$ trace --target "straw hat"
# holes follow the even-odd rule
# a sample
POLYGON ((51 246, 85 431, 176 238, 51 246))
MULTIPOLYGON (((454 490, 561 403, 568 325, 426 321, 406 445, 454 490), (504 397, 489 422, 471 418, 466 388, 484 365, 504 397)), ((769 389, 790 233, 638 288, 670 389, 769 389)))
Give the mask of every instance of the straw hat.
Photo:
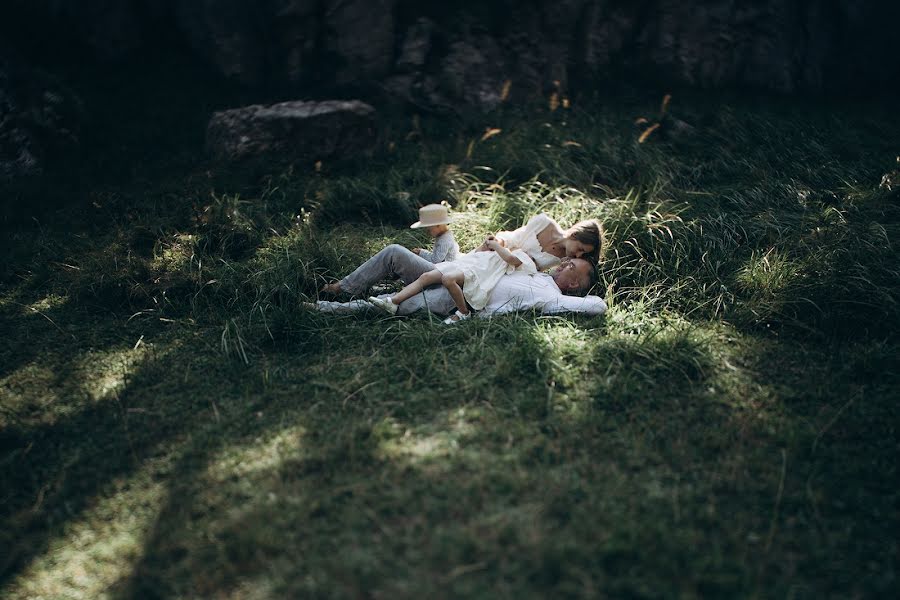
POLYGON ((430 227, 443 224, 449 224, 452 220, 449 215, 447 207, 441 204, 430 204, 424 206, 419 209, 419 220, 410 226, 412 228, 421 228, 430 227))

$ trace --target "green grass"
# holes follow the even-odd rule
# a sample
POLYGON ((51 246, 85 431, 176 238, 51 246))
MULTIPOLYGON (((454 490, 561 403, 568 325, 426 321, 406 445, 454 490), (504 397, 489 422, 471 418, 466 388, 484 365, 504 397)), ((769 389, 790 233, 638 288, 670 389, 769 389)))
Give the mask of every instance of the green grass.
MULTIPOLYGON (((671 110, 697 127, 696 135, 636 143, 635 117, 653 112, 659 98, 635 93, 575 102, 571 111, 526 107, 453 121, 390 117, 374 154, 355 161, 223 173, 199 158, 199 139, 175 140, 159 158, 135 164, 142 129, 131 122, 119 156, 101 143, 73 189, 70 173, 16 187, 4 196, 7 250, 0 288, 0 499, 0 590, 5 598, 557 597, 888 598, 897 592, 897 400, 899 396, 898 194, 878 187, 900 147, 889 106, 677 95, 671 110), (515 315, 445 329, 426 317, 326 316, 298 308, 327 279, 341 276, 389 242, 418 246, 428 241, 406 227, 418 203, 448 198, 460 220, 453 226, 464 250, 484 235, 545 209, 565 224, 592 216, 604 221, 610 241, 597 290, 611 306, 604 318, 515 315), (481 141, 490 126, 502 133, 481 141)), ((184 112, 183 123, 198 121, 205 105, 184 112)))

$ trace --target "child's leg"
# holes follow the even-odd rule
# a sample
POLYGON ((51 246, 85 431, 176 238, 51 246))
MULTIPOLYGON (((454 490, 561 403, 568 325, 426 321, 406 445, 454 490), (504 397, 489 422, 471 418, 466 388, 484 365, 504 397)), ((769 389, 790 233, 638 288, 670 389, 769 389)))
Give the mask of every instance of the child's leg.
POLYGON ((461 271, 455 270, 442 274, 441 282, 449 292, 460 313, 468 315, 469 311, 461 286, 464 282, 464 275, 461 271))
POLYGON ((442 273, 436 269, 427 272, 423 274, 412 283, 403 288, 401 291, 391 297, 392 302, 397 305, 421 292, 424 288, 441 282, 442 278, 442 273))

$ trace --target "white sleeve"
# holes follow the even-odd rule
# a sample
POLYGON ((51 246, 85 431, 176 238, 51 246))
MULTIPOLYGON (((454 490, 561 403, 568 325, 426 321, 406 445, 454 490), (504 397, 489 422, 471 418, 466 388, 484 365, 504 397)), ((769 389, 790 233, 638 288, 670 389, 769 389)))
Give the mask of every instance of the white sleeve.
POLYGON ((508 249, 519 248, 523 247, 529 236, 535 236, 553 222, 546 213, 541 213, 532 217, 524 226, 512 231, 502 231, 497 233, 496 237, 503 241, 508 249))
POLYGON ((425 256, 425 251, 420 252, 420 256, 422 256, 434 264, 447 261, 448 260, 448 256, 455 243, 454 237, 448 232, 438 237, 434 244, 433 251, 429 252, 427 256, 425 256))
POLYGON ((561 295, 556 299, 543 303, 541 310, 542 314, 577 313, 592 315, 601 315, 607 310, 607 306, 604 300, 597 296, 593 296, 589 295, 584 297, 561 295))

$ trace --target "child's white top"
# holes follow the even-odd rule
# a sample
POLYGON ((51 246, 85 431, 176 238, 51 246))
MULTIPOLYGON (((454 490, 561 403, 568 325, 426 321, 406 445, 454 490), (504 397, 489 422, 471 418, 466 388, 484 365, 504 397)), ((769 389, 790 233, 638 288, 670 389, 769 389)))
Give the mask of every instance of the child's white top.
POLYGON ((449 230, 444 233, 436 237, 432 251, 421 249, 419 252, 419 256, 433 263, 437 263, 456 260, 459 254, 459 246, 455 239, 453 232, 449 230))
POLYGON ((560 263, 560 258, 546 252, 542 248, 537 238, 538 234, 549 226, 553 225, 554 221, 545 213, 541 213, 530 218, 525 225, 513 231, 503 231, 496 234, 497 238, 501 239, 509 250, 517 248, 524 250, 533 260, 538 270, 543 271, 560 263))
POLYGON ((481 310, 487 304, 493 289, 503 275, 519 271, 532 274, 537 272, 534 262, 524 250, 516 249, 510 253, 521 261, 520 267, 514 267, 507 263, 496 251, 474 251, 463 255, 453 262, 447 262, 435 265, 436 269, 444 273, 455 269, 460 271, 464 274, 463 293, 466 300, 474 310, 481 310))

